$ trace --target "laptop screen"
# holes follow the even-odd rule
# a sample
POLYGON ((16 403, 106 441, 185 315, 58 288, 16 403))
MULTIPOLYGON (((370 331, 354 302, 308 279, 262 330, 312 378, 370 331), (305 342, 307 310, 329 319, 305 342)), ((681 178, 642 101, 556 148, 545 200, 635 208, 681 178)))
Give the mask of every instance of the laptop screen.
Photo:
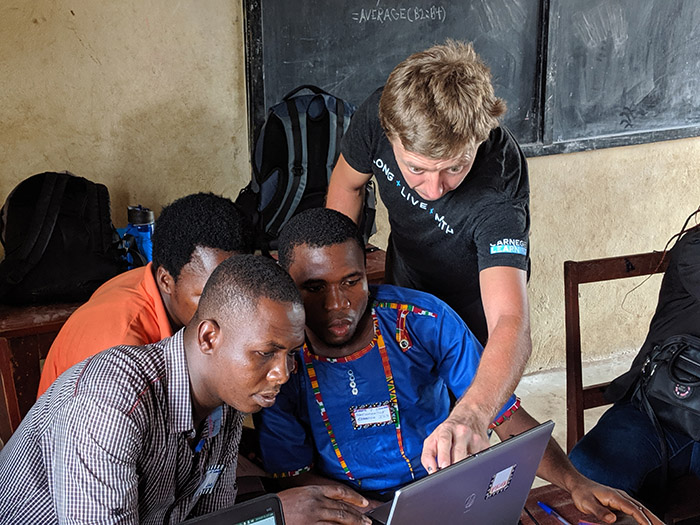
POLYGON ((280 501, 275 494, 267 494, 262 496, 207 515, 188 520, 182 524, 184 525, 284 525, 284 520, 280 501))
POLYGON ((244 520, 236 523, 232 523, 231 525, 279 525, 279 522, 277 521, 273 512, 270 512, 263 515, 244 520))
POLYGON ((517 524, 518 520, 552 431, 553 423, 549 421, 495 445, 485 450, 398 490, 392 501, 367 513, 377 524, 450 524, 454 523, 473 524, 493 523, 504 524, 517 524))

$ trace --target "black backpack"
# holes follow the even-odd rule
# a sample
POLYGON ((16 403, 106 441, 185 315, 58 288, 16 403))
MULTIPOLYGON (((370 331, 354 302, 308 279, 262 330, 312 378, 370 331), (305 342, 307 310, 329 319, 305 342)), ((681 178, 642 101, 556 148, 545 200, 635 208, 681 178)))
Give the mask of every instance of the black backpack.
MULTIPOLYGON (((252 180, 240 193, 236 201, 248 215, 256 228, 256 247, 265 251, 276 248, 276 240, 281 229, 292 216, 306 209, 323 206, 331 173, 340 153, 340 141, 350 122, 356 107, 315 86, 303 85, 289 92, 280 103, 271 107, 256 142, 254 155, 252 180), (306 89, 312 94, 299 94, 306 89)), ((372 181, 366 186, 363 219, 360 227, 366 242, 375 230, 376 197, 372 181)))
POLYGON ((106 186, 66 173, 44 172, 25 179, 9 195, 0 213, 0 238, 5 250, 5 258, 0 263, 0 302, 12 304, 31 304, 61 301, 69 302, 86 300, 99 285, 127 268, 124 253, 120 251, 120 239, 111 221, 109 195, 106 186))

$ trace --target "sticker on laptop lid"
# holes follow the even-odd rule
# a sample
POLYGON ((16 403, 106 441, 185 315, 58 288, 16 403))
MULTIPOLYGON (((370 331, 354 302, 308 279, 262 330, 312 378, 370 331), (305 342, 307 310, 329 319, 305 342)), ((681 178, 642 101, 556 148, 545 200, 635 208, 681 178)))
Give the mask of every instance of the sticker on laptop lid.
POLYGON ((496 473, 491 479, 485 497, 487 499, 503 492, 508 489, 517 465, 517 463, 496 473))

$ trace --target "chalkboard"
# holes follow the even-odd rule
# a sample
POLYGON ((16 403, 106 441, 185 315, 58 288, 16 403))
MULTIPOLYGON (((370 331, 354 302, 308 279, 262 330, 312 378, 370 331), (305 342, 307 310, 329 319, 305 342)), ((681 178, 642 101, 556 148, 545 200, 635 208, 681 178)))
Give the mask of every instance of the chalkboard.
POLYGON ((578 150, 599 145, 622 145, 698 134, 700 119, 700 2, 693 0, 551 0, 549 39, 545 141, 561 145, 560 150, 578 150))
POLYGON ((540 7, 536 0, 468 0, 460 1, 386 0, 363 2, 352 0, 246 0, 249 100, 252 111, 251 129, 257 130, 264 119, 266 108, 280 101, 285 94, 300 84, 314 84, 356 105, 384 83, 391 70, 410 54, 451 38, 473 42, 476 50, 490 67, 497 96, 506 100, 508 107, 505 123, 523 145, 538 142, 540 119, 537 111, 539 94, 538 67, 540 23, 540 7))
POLYGON ((395 65, 412 53, 451 38, 473 42, 476 50, 491 68, 496 94, 507 101, 508 111, 504 120, 529 156, 638 143, 700 135, 700 0, 386 0, 362 2, 346 0, 244 0, 246 23, 246 56, 251 144, 265 118, 266 110, 299 84, 315 84, 357 105, 382 84, 395 65))

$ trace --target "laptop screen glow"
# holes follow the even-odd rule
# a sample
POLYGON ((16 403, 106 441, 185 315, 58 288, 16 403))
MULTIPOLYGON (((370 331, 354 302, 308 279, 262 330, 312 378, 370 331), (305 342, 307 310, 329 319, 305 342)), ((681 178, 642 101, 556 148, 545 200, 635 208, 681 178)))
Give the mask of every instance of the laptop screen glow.
POLYGON ((271 512, 264 515, 233 524, 231 525, 278 525, 273 512, 271 512))

